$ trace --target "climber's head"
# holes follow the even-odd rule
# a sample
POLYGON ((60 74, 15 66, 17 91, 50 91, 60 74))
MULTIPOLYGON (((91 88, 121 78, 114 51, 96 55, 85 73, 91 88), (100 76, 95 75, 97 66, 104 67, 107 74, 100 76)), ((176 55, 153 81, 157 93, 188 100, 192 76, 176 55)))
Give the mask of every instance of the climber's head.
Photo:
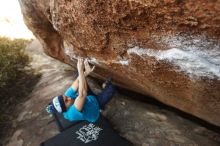
POLYGON ((74 99, 71 98, 66 96, 61 95, 59 96, 54 97, 51 103, 49 103, 46 109, 48 113, 54 113, 58 112, 60 113, 64 112, 73 104, 74 100, 74 99))

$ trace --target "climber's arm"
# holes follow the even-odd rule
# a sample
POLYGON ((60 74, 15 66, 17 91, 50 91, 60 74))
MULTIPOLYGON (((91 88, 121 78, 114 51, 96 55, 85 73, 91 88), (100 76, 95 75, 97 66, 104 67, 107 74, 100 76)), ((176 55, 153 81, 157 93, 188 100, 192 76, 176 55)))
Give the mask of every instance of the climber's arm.
POLYGON ((77 98, 75 100, 74 104, 77 110, 81 112, 83 108, 86 98, 87 94, 87 83, 85 77, 85 75, 83 71, 84 69, 83 60, 81 59, 79 59, 77 66, 79 74, 78 81, 78 93, 79 93, 77 98))
MULTIPOLYGON (((88 62, 87 60, 84 61, 85 70, 84 74, 86 78, 95 68, 95 66, 91 67, 88 62)), ((72 88, 74 88, 77 92, 79 85, 79 75, 76 80, 72 83, 72 88)))
POLYGON ((74 81, 71 86, 71 87, 77 91, 79 86, 79 77, 76 78, 78 79, 74 80, 74 81))
MULTIPOLYGON (((79 75, 73 82, 71 86, 73 87, 71 88, 73 88, 77 91, 78 91, 79 83, 79 75)), ((84 72, 85 78, 87 75, 89 74, 87 74, 84 72)))

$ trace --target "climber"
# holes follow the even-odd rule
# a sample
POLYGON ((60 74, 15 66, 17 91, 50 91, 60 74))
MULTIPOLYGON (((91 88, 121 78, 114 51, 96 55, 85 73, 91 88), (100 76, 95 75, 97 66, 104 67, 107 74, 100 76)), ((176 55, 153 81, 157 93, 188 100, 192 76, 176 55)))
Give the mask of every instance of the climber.
POLYGON ((95 122, 98 120, 100 113, 100 109, 103 109, 104 105, 111 99, 116 91, 116 90, 115 86, 111 83, 111 80, 107 80, 105 83, 105 87, 100 94, 96 95, 93 93, 87 84, 86 77, 94 70, 95 66, 91 67, 86 59, 85 61, 82 59, 78 59, 77 66, 78 73, 78 77, 66 91, 64 95, 57 96, 53 98, 52 102, 48 104, 47 109, 46 107, 47 112, 52 114, 57 112, 63 114, 64 118, 70 121, 73 121, 86 120, 90 122, 95 122))

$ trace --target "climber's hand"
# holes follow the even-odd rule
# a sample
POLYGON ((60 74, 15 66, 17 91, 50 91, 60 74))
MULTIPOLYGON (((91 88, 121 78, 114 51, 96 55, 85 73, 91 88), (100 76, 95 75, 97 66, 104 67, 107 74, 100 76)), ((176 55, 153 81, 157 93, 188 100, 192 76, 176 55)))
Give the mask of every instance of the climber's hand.
POLYGON ((79 73, 83 73, 84 69, 84 63, 83 65, 84 60, 82 59, 78 59, 77 66, 78 71, 79 73))
POLYGON ((90 74, 95 68, 95 66, 93 66, 91 67, 88 62, 88 60, 84 60, 85 72, 85 74, 86 76, 90 74))

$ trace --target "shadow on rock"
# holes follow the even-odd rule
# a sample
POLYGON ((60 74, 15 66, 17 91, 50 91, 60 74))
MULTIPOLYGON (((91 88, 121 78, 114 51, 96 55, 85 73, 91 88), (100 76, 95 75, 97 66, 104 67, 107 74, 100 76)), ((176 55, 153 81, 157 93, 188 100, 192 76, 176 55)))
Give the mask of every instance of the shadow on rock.
POLYGON ((9 81, 9 82, 4 88, 0 88, 0 106, 1 104, 0 109, 1 114, 0 119, 0 141, 3 142, 3 140, 8 140, 9 135, 11 135, 14 130, 14 128, 13 124, 15 120, 17 115, 19 114, 16 109, 16 107, 18 107, 29 98, 29 94, 31 93, 35 86, 38 82, 41 76, 41 74, 37 73, 35 73, 33 69, 29 68, 18 73, 16 79, 14 80, 9 81))

